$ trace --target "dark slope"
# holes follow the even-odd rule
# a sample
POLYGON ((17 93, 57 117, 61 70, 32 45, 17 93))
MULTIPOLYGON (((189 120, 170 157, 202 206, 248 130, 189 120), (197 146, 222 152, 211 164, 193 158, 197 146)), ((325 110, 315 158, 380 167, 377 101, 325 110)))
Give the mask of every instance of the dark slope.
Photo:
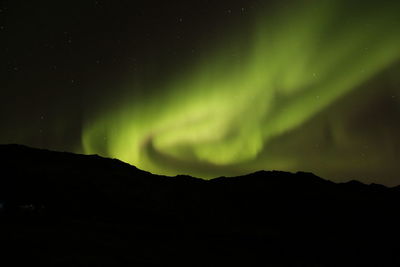
POLYGON ((330 182, 308 173, 262 172, 234 178, 222 178, 206 181, 186 176, 170 177, 156 176, 119 161, 95 156, 88 156, 34 149, 17 145, 1 145, 0 150, 0 235, 2 259, 10 259, 14 263, 68 266, 164 266, 168 265, 205 266, 400 266, 400 189, 375 184, 367 185, 354 181, 342 184, 330 182))

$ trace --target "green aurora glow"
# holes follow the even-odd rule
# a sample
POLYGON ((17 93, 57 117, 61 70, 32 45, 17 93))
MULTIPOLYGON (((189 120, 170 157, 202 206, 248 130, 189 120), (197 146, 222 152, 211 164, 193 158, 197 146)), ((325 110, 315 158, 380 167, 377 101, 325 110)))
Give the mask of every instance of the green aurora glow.
MULTIPOLYGON (((319 132, 327 122, 324 111, 338 112, 337 105, 344 105, 347 97, 367 94, 374 96, 375 88, 371 89, 365 84, 386 71, 400 60, 400 7, 396 2, 359 8, 346 1, 313 1, 312 5, 299 5, 289 10, 281 8, 275 15, 264 16, 262 12, 250 31, 250 38, 234 37, 241 34, 232 32, 220 48, 195 61, 189 70, 182 71, 161 88, 156 96, 140 96, 136 94, 138 86, 146 86, 146 80, 132 85, 131 94, 121 96, 120 105, 99 112, 85 124, 82 139, 84 153, 95 153, 117 158, 154 173, 171 175, 188 174, 204 178, 245 173, 261 169, 306 170, 334 176, 334 171, 339 172, 359 174, 356 170, 370 165, 373 158, 358 165, 353 162, 357 160, 351 146, 359 137, 346 134, 337 117, 329 121, 332 134, 339 137, 339 150, 333 152, 328 150, 316 152, 305 146, 322 141, 319 132), (336 159, 336 166, 331 163, 332 154, 348 163, 336 159), (342 147, 348 147, 351 153, 343 151, 342 147), (319 164, 312 167, 312 162, 319 164)), ((346 117, 352 109, 344 108, 338 116, 346 117)))

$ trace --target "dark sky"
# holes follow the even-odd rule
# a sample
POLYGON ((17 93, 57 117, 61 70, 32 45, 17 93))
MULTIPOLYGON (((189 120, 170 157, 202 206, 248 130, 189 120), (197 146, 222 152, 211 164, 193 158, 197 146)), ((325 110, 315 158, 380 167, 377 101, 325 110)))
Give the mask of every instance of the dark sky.
POLYGON ((83 153, 94 153, 121 159, 152 172, 172 175, 186 173, 206 178, 224 175, 237 175, 261 169, 304 170, 338 181, 353 179, 399 185, 400 132, 400 5, 391 1, 210 1, 26 1, 10 0, 0 2, 0 98, 1 143, 20 143, 32 146, 83 153))
POLYGON ((4 142, 20 141, 35 145, 66 149, 80 142, 82 112, 90 112, 115 95, 115 89, 121 91, 120 84, 134 75, 140 75, 142 79, 158 80, 167 78, 179 64, 190 64, 190 59, 199 55, 204 47, 212 47, 226 27, 240 27, 240 23, 235 23, 239 16, 243 23, 247 19, 241 17, 242 7, 252 9, 256 8, 256 4, 248 4, 252 1, 231 1, 227 3, 210 1, 13 1, 2 1, 0 14, 1 22, 1 93, 3 99, 1 117, 5 132, 2 137, 4 142), (42 131, 40 135, 35 133, 42 131))

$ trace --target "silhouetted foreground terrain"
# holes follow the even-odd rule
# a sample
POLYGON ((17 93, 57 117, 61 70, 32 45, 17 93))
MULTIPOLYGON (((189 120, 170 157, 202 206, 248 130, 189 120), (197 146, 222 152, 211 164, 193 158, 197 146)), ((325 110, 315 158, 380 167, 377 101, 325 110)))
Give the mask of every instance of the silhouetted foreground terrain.
POLYGON ((171 177, 156 176, 116 160, 35 149, 16 145, 1 145, 0 150, 0 241, 2 245, 0 261, 31 266, 35 264, 59 266, 183 266, 400 266, 400 187, 390 188, 379 185, 366 185, 355 181, 339 184, 324 180, 309 173, 261 172, 234 178, 222 178, 206 181, 185 176, 171 177))

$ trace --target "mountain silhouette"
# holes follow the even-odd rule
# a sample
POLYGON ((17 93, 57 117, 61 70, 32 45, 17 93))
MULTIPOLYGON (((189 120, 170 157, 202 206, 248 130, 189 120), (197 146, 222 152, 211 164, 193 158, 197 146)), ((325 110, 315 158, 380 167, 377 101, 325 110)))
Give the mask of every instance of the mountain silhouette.
POLYGON ((335 183, 305 172, 291 173, 276 171, 261 171, 244 176, 203 180, 184 175, 173 177, 154 175, 117 160, 104 158, 94 155, 82 155, 31 148, 20 145, 0 145, 0 221, 1 259, 16 264, 39 264, 43 266, 270 266, 400 266, 400 211, 400 186, 391 188, 377 184, 368 185, 357 181, 335 183))

